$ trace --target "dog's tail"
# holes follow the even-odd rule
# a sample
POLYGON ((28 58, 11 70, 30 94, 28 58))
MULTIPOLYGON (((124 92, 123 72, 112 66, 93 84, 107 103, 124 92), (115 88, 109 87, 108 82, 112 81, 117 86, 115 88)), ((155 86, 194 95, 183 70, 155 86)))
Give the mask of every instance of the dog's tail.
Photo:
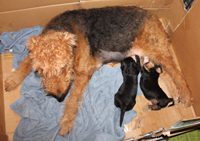
POLYGON ((121 108, 120 119, 120 126, 121 128, 124 117, 126 111, 125 108, 121 108))

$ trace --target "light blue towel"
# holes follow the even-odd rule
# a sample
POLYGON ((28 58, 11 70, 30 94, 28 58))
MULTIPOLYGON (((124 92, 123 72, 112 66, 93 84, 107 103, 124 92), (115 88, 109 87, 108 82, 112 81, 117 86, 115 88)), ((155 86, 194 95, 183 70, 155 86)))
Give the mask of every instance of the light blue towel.
POLYGON ((26 43, 28 38, 31 36, 40 34, 42 30, 42 27, 38 26, 36 26, 32 28, 25 28, 16 32, 5 32, 1 34, 0 39, 0 53, 9 52, 9 51, 13 53, 14 57, 13 62, 13 67, 16 68, 18 68, 17 67, 21 61, 26 56, 28 52, 26 48, 26 43))
MULTIPOLYGON (((82 105, 81 105, 73 128, 71 132, 67 135, 63 137, 58 134, 59 130, 59 122, 62 116, 64 109, 65 103, 63 102, 59 103, 55 98, 46 96, 44 91, 42 87, 40 78, 33 72, 28 75, 24 81, 21 90, 21 98, 11 105, 12 109, 21 116, 21 120, 17 127, 15 131, 14 137, 14 141, 119 141, 123 139, 125 135, 123 129, 123 125, 121 128, 119 125, 120 110, 114 106, 114 96, 120 86, 122 82, 122 77, 120 67, 111 68, 105 65, 95 72, 89 83, 89 84, 85 90, 82 105)), ((0 37, 0 52, 2 53, 12 49, 14 56, 14 68, 16 68, 21 60, 27 55, 26 42, 29 37, 41 33, 42 28, 37 26, 32 28, 23 29, 17 32, 13 32, 3 33, 0 37)), ((124 123, 130 122, 136 114, 133 110, 125 113, 124 123)), ((139 93, 141 93, 139 89, 139 93)))

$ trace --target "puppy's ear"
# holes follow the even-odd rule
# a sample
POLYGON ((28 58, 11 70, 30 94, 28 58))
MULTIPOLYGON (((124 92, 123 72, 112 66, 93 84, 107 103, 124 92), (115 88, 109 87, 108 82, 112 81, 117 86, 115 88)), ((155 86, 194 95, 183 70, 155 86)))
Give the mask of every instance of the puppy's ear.
POLYGON ((149 64, 147 63, 151 62, 149 58, 150 57, 145 56, 141 58, 143 58, 143 64, 149 64))
POLYGON ((140 57, 137 55, 135 55, 136 63, 140 64, 140 57))
POLYGON ((135 55, 137 66, 138 69, 141 70, 141 66, 140 57, 137 55, 135 55))
POLYGON ((150 62, 148 58, 148 61, 144 58, 143 66, 143 70, 146 72, 150 72, 150 71, 154 66, 154 65, 151 61, 150 62))
POLYGON ((125 70, 124 69, 125 66, 123 65, 125 65, 123 61, 121 61, 121 70, 125 70))
POLYGON ((149 70, 148 68, 145 63, 142 67, 142 71, 144 72, 148 72, 146 73, 150 72, 150 68, 149 70))
POLYGON ((161 65, 155 65, 156 72, 160 74, 163 72, 162 69, 161 65))

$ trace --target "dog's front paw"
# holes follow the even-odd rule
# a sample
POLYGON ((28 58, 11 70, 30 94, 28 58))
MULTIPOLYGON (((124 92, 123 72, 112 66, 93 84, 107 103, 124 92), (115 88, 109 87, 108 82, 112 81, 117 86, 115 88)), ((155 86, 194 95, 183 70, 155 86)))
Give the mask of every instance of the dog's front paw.
POLYGON ((11 76, 9 77, 4 81, 5 87, 5 91, 10 91, 15 89, 19 84, 15 79, 15 78, 11 76))
POLYGON ((69 133, 72 128, 73 125, 72 122, 69 121, 71 120, 66 117, 63 117, 63 118, 60 123, 60 129, 59 134, 63 136, 69 133))

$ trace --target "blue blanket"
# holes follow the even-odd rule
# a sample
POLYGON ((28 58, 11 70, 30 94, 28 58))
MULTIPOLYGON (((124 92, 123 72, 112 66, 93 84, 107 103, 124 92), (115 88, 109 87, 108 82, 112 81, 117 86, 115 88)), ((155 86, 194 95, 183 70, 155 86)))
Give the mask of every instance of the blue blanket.
MULTIPOLYGON (((11 107, 15 112, 21 116, 21 120, 16 129, 14 135, 14 141, 119 141, 123 139, 125 135, 123 130, 123 126, 121 128, 119 125, 120 110, 114 106, 114 94, 116 93, 122 82, 122 78, 121 71, 119 66, 112 68, 108 66, 104 65, 99 70, 95 72, 89 83, 89 84, 85 90, 84 95, 83 102, 80 108, 73 128, 71 132, 67 135, 63 137, 58 134, 59 130, 59 122, 62 116, 64 109, 65 103, 63 102, 59 103, 55 98, 46 96, 41 84, 41 81, 39 76, 33 72, 28 75, 24 81, 21 90, 21 98, 11 105, 11 107)), ((14 56, 13 66, 15 69, 24 58, 28 52, 26 48, 26 42, 29 37, 40 34, 43 28, 37 26, 31 28, 23 29, 19 31, 15 32, 10 32, 4 33, 0 35, 0 53, 10 51, 14 56)), ((136 114, 134 111, 130 111, 125 113, 124 124, 131 121, 136 114)))

